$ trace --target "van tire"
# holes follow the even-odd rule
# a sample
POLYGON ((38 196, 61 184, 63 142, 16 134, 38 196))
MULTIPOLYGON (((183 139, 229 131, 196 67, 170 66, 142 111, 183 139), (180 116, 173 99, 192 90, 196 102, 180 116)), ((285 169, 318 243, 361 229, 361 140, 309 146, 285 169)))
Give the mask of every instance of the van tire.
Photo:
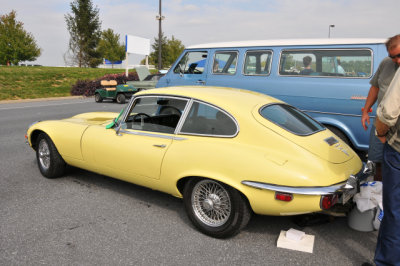
POLYGON ((352 146, 352 145, 347 136, 339 129, 333 126, 329 125, 325 125, 326 129, 327 128, 331 131, 338 137, 346 143, 347 145, 352 146))

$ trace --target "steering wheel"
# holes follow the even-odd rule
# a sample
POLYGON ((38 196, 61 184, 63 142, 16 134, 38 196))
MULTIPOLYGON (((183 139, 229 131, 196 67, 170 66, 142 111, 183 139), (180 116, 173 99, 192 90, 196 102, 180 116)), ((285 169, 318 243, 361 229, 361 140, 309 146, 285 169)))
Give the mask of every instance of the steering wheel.
POLYGON ((181 111, 177 108, 173 106, 168 106, 164 107, 161 111, 160 114, 165 115, 179 115, 179 116, 181 115, 181 111))
POLYGON ((132 121, 134 122, 136 118, 137 117, 141 117, 139 116, 146 117, 147 117, 151 123, 152 119, 151 116, 147 115, 149 114, 143 113, 137 113, 137 114, 133 116, 132 121))

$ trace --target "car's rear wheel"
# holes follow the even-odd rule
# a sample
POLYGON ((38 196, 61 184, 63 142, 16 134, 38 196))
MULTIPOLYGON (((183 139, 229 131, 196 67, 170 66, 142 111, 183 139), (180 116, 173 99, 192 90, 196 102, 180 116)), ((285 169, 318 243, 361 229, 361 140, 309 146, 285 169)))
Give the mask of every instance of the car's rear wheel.
POLYGON ((220 182, 210 179, 192 178, 185 184, 183 197, 186 211, 190 219, 197 228, 202 232, 213 237, 224 238, 236 235, 240 230, 246 226, 251 216, 251 211, 247 201, 237 190, 220 182))
POLYGON ((117 103, 122 104, 124 104, 126 99, 125 95, 121 93, 119 94, 118 94, 116 99, 117 103))
POLYGON ((40 171, 43 176, 47 178, 55 178, 60 176, 64 174, 66 168, 66 164, 61 156, 57 150, 54 144, 47 134, 41 133, 38 137, 37 142, 36 153, 38 165, 40 171))
POLYGON ((103 100, 102 96, 98 93, 96 93, 95 96, 95 102, 102 102, 103 100))

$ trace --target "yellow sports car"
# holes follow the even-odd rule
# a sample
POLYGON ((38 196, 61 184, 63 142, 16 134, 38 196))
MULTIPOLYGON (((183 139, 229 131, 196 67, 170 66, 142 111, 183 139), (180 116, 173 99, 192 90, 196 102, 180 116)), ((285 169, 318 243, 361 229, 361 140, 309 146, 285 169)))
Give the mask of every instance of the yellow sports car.
POLYGON ((363 164, 353 150, 326 128, 297 109, 271 97, 250 91, 216 87, 171 87, 143 91, 136 94, 120 114, 103 112, 86 113, 60 120, 36 122, 27 130, 27 141, 36 152, 39 169, 43 176, 50 178, 61 176, 67 164, 154 189, 182 198, 189 218, 198 229, 204 233, 219 238, 235 235, 248 223, 252 213, 267 215, 294 215, 321 211, 347 201, 356 193, 359 183, 373 171, 371 163, 363 164))

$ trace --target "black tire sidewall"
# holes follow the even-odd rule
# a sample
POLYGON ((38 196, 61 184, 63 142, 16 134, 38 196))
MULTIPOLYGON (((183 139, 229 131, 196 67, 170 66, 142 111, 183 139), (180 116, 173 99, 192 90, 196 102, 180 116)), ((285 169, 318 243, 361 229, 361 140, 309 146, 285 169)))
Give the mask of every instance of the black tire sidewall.
POLYGON ((119 104, 121 104, 125 103, 125 100, 126 98, 124 94, 120 93, 121 94, 118 94, 116 99, 119 104))
POLYGON ((238 233, 241 227, 243 218, 243 204, 246 204, 238 191, 220 182, 213 180, 212 181, 216 182, 223 187, 227 192, 230 198, 231 204, 231 213, 229 218, 223 225, 216 227, 209 226, 200 221, 194 212, 191 199, 194 187, 198 182, 205 179, 199 178, 193 178, 187 182, 184 189, 184 196, 183 194, 185 208, 189 218, 196 227, 202 232, 207 235, 218 238, 225 238, 230 237, 238 233))
POLYGON ((100 94, 98 93, 96 93, 95 96, 95 101, 98 102, 102 102, 103 99, 102 98, 100 94))
POLYGON ((55 178, 60 176, 64 173, 66 165, 60 154, 58 152, 54 144, 47 134, 43 133, 41 133, 38 137, 37 141, 37 145, 36 152, 38 166, 41 173, 44 177, 49 178, 55 178), (49 149, 50 155, 49 154, 50 160, 50 165, 48 169, 43 168, 43 167, 39 160, 39 145, 42 140, 44 140, 47 144, 49 149))

